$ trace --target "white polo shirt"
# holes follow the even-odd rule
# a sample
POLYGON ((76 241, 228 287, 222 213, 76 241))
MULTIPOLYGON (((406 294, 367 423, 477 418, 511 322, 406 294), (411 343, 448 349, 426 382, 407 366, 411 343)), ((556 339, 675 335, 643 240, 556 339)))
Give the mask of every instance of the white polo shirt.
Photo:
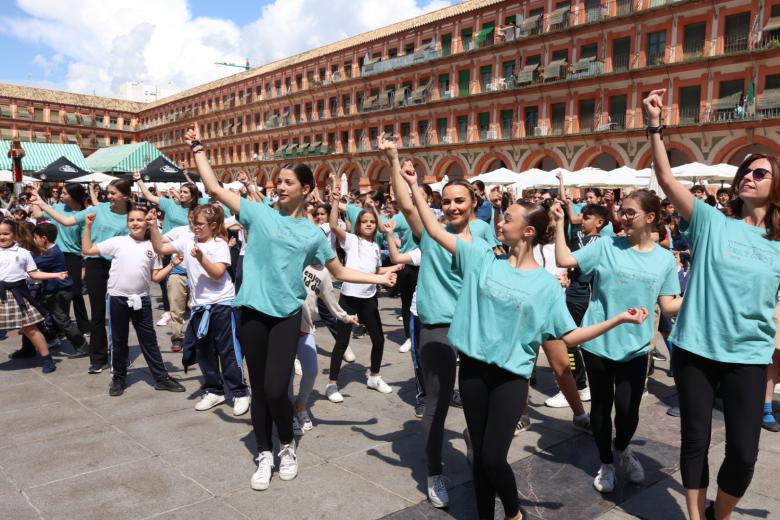
POLYGON ((101 256, 106 257, 112 257, 112 264, 109 272, 108 289, 108 294, 112 296, 128 297, 137 295, 146 296, 150 294, 152 269, 162 269, 162 263, 154 251, 150 240, 138 241, 128 236, 117 236, 96 244, 101 256))
MULTIPOLYGON (((191 306, 211 304, 235 298, 235 288, 226 269, 221 278, 217 280, 211 278, 197 259, 190 254, 197 241, 193 238, 185 236, 170 243, 184 260, 183 264, 187 272, 188 282, 190 287, 191 301, 191 306)), ((198 248, 202 251, 204 256, 213 263, 221 263, 231 266, 231 260, 229 247, 226 241, 220 238, 215 238, 205 242, 197 242, 198 248)))
POLYGON ((38 269, 29 251, 15 243, 11 247, 5 248, 0 248, 0 280, 8 283, 28 279, 28 272, 35 271, 38 269))

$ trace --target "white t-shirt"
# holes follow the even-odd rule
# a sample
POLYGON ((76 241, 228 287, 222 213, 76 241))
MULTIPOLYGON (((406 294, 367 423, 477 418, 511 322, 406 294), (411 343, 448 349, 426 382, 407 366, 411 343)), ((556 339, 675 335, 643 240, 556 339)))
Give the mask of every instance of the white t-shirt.
MULTIPOLYGON (((377 267, 381 265, 381 253, 378 246, 375 242, 369 242, 351 233, 346 233, 345 240, 341 245, 346 254, 346 261, 345 266, 360 272, 373 274, 377 272, 377 267)), ((363 298, 370 298, 374 296, 376 292, 376 284, 360 284, 344 282, 341 289, 341 293, 348 296, 363 298)))
POLYGON ((568 271, 564 268, 557 267, 555 256, 555 243, 550 243, 542 246, 538 245, 534 246, 532 251, 535 260, 551 274, 556 277, 564 274, 568 271))
POLYGON ((130 297, 138 295, 145 296, 150 294, 151 286, 151 274, 153 269, 162 269, 162 264, 158 256, 154 252, 151 242, 147 240, 137 241, 129 236, 116 236, 95 245, 102 257, 113 257, 109 273, 108 288, 108 294, 112 296, 130 297))
POLYGON ((171 229, 163 235, 164 240, 168 242, 173 242, 182 238, 189 237, 194 239, 194 234, 189 225, 185 226, 178 226, 171 229))
MULTIPOLYGON (((421 256, 422 254, 421 249, 417 248, 412 250, 407 253, 410 257, 411 265, 415 266, 419 266, 421 262, 421 256)), ((415 316, 417 316, 417 307, 416 303, 417 291, 415 290, 411 301, 410 308, 410 313, 415 316)))
MULTIPOLYGON (((337 244, 337 239, 335 234, 331 230, 329 223, 318 224, 321 229, 322 229, 330 243, 331 247, 335 252, 337 244)), ((338 222, 339 229, 346 230, 346 225, 343 220, 339 219, 338 222)))
POLYGON ((0 248, 0 280, 9 283, 27 279, 28 275, 27 273, 38 269, 34 261, 30 252, 15 243, 15 244, 7 248, 0 248))
MULTIPOLYGON (((245 231, 242 226, 238 233, 238 238, 241 242, 241 248, 240 246, 239 256, 244 256, 247 246, 247 239, 245 231)), ((232 216, 225 219, 224 223, 226 227, 231 227, 236 225, 240 225, 235 216, 232 216)))
MULTIPOLYGON (((221 278, 217 280, 210 277, 197 259, 192 256, 191 252, 196 243, 195 238, 186 236, 171 243, 184 260, 183 264, 187 272, 188 282, 190 286, 191 306, 211 304, 235 298, 235 288, 226 269, 221 278)), ((231 261, 229 246, 226 241, 220 238, 215 238, 206 242, 198 242, 197 245, 205 257, 213 263, 223 263, 230 267, 231 261)))

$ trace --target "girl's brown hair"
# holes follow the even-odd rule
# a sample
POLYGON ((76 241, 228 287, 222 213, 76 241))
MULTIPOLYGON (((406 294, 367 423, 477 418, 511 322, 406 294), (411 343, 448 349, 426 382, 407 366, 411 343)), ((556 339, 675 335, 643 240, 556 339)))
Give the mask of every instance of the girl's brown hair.
MULTIPOLYGON (((149 209, 144 206, 137 205, 132 207, 128 210, 127 214, 128 220, 131 213, 136 212, 142 212, 145 218, 149 214, 149 209)), ((148 226, 148 221, 147 224, 147 228, 144 234, 144 240, 150 240, 151 236, 151 230, 148 226)))
POLYGON ((765 222, 767 233, 763 235, 766 239, 774 241, 780 241, 780 165, 776 157, 768 154, 755 153, 746 157, 739 166, 736 174, 731 184, 732 198, 730 205, 732 217, 739 219, 743 218, 742 212, 743 212, 744 203, 738 195, 739 187, 745 176, 745 170, 749 168, 752 163, 760 159, 765 159, 770 163, 771 169, 770 192, 766 210, 765 222))
POLYGON ((117 191, 127 198, 126 203, 126 211, 129 213, 132 209, 132 197, 131 186, 129 182, 123 179, 117 179, 110 182, 109 185, 110 187, 114 187, 117 191))
POLYGON ((201 197, 200 192, 196 184, 187 182, 182 185, 182 189, 187 188, 190 193, 191 197, 190 201, 181 205, 189 210, 196 208, 195 207, 199 205, 198 201, 201 197))
POLYGON ((366 215, 370 215, 374 217, 376 224, 374 231, 371 235, 369 241, 374 242, 376 238, 377 230, 378 232, 379 219, 376 212, 374 210, 370 210, 364 209, 359 213, 357 218, 355 222, 355 229, 354 234, 357 236, 362 238, 361 230, 362 226, 362 218, 366 215))
POLYGON ((36 255, 42 254, 45 252, 40 250, 35 243, 34 238, 34 233, 35 225, 27 221, 18 223, 15 233, 15 237, 18 244, 25 249, 36 255))
POLYGON ((441 193, 442 197, 446 189, 451 186, 460 186, 466 188, 469 194, 469 196, 472 202, 470 206, 472 214, 476 209, 477 205, 479 201, 479 198, 476 193, 474 187, 471 183, 464 179, 453 179, 448 182, 442 189, 441 193))
POLYGON ((666 234, 666 231, 664 223, 661 217, 661 199, 654 193, 646 189, 639 189, 623 197, 623 201, 629 199, 635 201, 645 213, 654 213, 655 217, 653 223, 654 231, 658 232, 663 238, 666 234))
POLYGON ((208 205, 197 205, 192 211, 192 221, 194 222, 201 214, 209 225, 216 224, 216 228, 213 235, 227 241, 227 232, 224 223, 225 218, 223 210, 220 206, 208 205))
POLYGON ((549 243, 555 230, 550 225, 550 218, 546 209, 540 205, 527 202, 519 202, 518 205, 525 209, 524 218, 528 225, 532 226, 535 230, 535 237, 532 246, 549 243))

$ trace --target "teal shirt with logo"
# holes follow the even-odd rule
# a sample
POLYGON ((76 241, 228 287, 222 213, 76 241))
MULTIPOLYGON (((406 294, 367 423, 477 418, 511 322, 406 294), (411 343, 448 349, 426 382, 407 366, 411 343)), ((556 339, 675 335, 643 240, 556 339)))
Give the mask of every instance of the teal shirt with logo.
POLYGON ((492 364, 525 378, 530 377, 539 348, 544 341, 560 338, 577 327, 566 307, 564 294, 557 279, 541 267, 530 271, 515 269, 507 261, 496 258, 489 244, 477 238, 469 244, 458 237, 453 266, 463 281, 448 336, 449 341, 456 349, 470 357, 492 364))
MULTIPOLYGON (((96 214, 96 218, 91 228, 91 232, 90 236, 93 244, 105 241, 112 237, 129 235, 129 231, 127 221, 127 214, 119 214, 112 211, 110 203, 105 202, 92 207, 76 212, 73 216, 78 224, 83 225, 86 220, 86 216, 90 214, 96 214)), ((105 256, 102 258, 111 259, 111 257, 105 256)))
POLYGON ((306 298, 303 273, 305 267, 312 264, 325 264, 336 256, 321 229, 313 224, 306 218, 296 218, 285 216, 263 203, 241 199, 239 221, 244 226, 251 237, 247 244, 243 266, 243 281, 234 305, 248 307, 273 317, 289 317, 300 310, 306 298))
MULTIPOLYGON (((462 277, 453 270, 453 256, 423 230, 419 243, 422 254, 417 287, 417 305, 418 315, 422 323, 429 325, 439 325, 448 324, 452 321, 457 299, 462 287, 462 277)), ((468 224, 473 239, 484 241, 489 247, 496 246, 489 224, 479 219, 475 219, 468 224)), ((455 232, 449 225, 446 230, 451 233, 455 232)))
MULTIPOLYGON (((652 312, 659 296, 671 296, 681 294, 675 259, 671 252, 655 244, 651 251, 641 252, 632 247, 627 237, 613 237, 599 239, 572 253, 582 274, 592 278, 592 288, 590 301, 582 323, 583 327, 604 321, 632 307, 643 307, 652 312)), ((615 361, 626 361, 646 354, 654 334, 654 324, 652 319, 646 319, 641 325, 621 324, 594 339, 583 344, 582 348, 596 355, 615 361)))
POLYGON ((176 227, 189 225, 188 213, 188 209, 170 198, 164 197, 160 197, 159 202, 160 209, 165 213, 162 225, 162 233, 164 234, 176 227))
MULTIPOLYGON (((72 226, 66 226, 61 224, 55 220, 51 219, 52 224, 56 226, 57 230, 57 237, 55 243, 63 253, 81 254, 81 238, 83 230, 83 223, 72 226)), ((53 209, 65 217, 75 217, 78 211, 72 209, 64 203, 57 203, 52 205, 53 209)))
POLYGON ((765 365, 772 363, 776 327, 772 319, 780 283, 780 242, 768 240, 762 236, 766 230, 726 216, 718 210, 699 200, 695 200, 690 222, 683 222, 682 228, 691 246, 692 255, 690 276, 683 303, 670 338, 675 345, 697 355, 720 362, 765 365))

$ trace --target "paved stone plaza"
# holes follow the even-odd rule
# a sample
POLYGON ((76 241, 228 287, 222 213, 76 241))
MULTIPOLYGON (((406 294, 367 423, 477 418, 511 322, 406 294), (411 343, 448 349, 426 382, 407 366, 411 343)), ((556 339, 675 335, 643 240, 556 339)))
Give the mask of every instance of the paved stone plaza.
MULTIPOLYGON (((255 492, 248 486, 256 450, 248 414, 237 419, 227 404, 203 413, 193 410, 199 387, 197 366, 186 375, 180 369, 180 355, 164 351, 166 364, 188 389, 184 395, 154 391, 137 346, 130 350, 134 361, 124 396, 108 397, 109 374, 87 375, 88 359, 68 360, 58 354, 57 372, 44 377, 36 362, 0 361, 0 518, 15 520, 36 519, 252 519, 349 518, 372 519, 475 518, 475 510, 463 438, 464 420, 462 410, 452 408, 446 424, 444 459, 451 486, 449 511, 435 511, 425 500, 425 468, 419 420, 413 416, 414 385, 409 355, 396 351, 403 332, 396 316, 399 300, 381 298, 382 312, 387 339, 382 375, 396 392, 385 396, 364 387, 369 348, 368 339, 352 340, 357 360, 342 372, 344 404, 332 404, 322 396, 332 340, 326 329, 320 329, 320 374, 310 405, 315 428, 299 440, 300 475, 292 482, 281 482, 275 475, 267 492, 255 492)), ((674 520, 686 518, 678 465, 679 421, 665 414, 666 404, 675 402, 675 390, 662 362, 651 380, 634 445, 648 475, 643 487, 620 482, 615 492, 602 498, 590 485, 598 466, 596 448, 588 435, 572 430, 570 410, 545 408, 542 401, 557 391, 542 355, 538 385, 531 393, 532 429, 516 437, 510 452, 524 506, 532 518, 625 520, 631 518, 674 520)), ((733 517, 740 519, 780 518, 780 435, 763 432, 759 461, 751 488, 733 517)), ((710 460, 719 462, 724 454, 724 433, 721 417, 717 411, 710 460)), ((15 332, 0 344, 2 360, 20 344, 15 332)), ((161 346, 168 349, 168 329, 157 328, 161 346)), ((496 518, 504 518, 499 505, 496 518)), ((711 464, 713 479, 718 467, 711 464)))

